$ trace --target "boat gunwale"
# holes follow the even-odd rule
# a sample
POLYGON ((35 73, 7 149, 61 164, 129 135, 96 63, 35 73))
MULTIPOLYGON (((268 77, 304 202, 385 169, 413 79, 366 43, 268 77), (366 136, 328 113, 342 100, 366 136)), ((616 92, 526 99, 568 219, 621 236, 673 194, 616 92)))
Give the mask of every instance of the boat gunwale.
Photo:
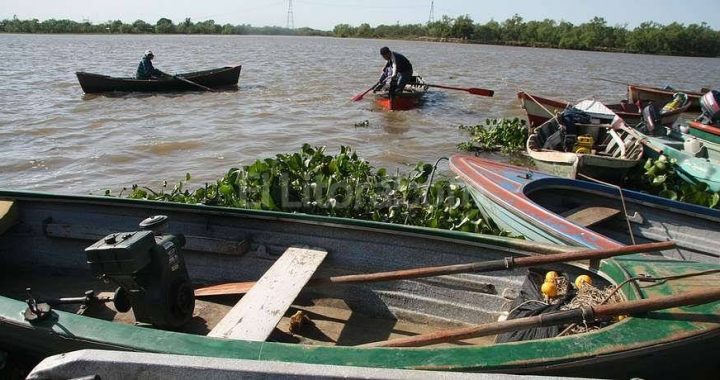
POLYGON ((159 210, 181 210, 187 212, 215 215, 240 215, 244 217, 262 220, 294 222, 312 225, 320 225, 353 230, 370 231, 387 234, 400 234, 404 236, 428 238, 441 241, 460 241, 481 247, 494 246, 500 246, 506 249, 528 251, 536 253, 548 253, 567 252, 573 248, 506 237, 486 234, 481 234, 452 230, 447 230, 411 225, 403 225, 365 220, 344 218, 302 213, 291 213, 279 211, 246 209, 196 204, 189 204, 138 199, 119 198, 104 196, 60 194, 26 191, 19 192, 0 189, 0 199, 25 200, 51 200, 57 202, 92 204, 105 204, 120 207, 124 204, 131 204, 159 210))
MULTIPOLYGON (((101 78, 105 80, 110 80, 128 82, 138 82, 142 83, 153 82, 172 82, 176 80, 172 78, 142 79, 138 79, 134 77, 116 77, 102 74, 79 71, 75 73, 78 77, 82 75, 86 77, 101 78)), ((241 70, 242 65, 238 65, 234 66, 227 66, 211 69, 185 73, 176 74, 176 76, 181 76, 185 78, 200 78, 237 70, 241 70)))

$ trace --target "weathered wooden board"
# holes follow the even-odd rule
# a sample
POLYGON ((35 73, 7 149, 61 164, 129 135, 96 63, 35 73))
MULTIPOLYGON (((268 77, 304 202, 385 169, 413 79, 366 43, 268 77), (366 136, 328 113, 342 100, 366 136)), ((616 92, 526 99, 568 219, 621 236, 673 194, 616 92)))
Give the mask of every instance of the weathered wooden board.
POLYGON ((283 254, 249 291, 213 329, 207 336, 257 341, 265 341, 284 314, 327 255, 325 250, 290 247, 283 254))
POLYGON ((594 206, 590 207, 586 206, 582 206, 567 211, 561 214, 568 220, 585 227, 588 227, 596 224, 620 214, 620 210, 614 208, 599 206, 594 206))

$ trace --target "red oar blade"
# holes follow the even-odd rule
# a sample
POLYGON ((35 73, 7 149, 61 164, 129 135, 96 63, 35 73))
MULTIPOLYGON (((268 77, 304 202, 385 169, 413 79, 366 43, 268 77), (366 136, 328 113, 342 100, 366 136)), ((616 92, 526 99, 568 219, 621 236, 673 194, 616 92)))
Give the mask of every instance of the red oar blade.
POLYGON ((352 101, 358 101, 362 100, 365 95, 375 88, 375 85, 374 85, 362 93, 360 93, 356 95, 352 98, 352 101))
POLYGON ((495 91, 481 88, 465 88, 448 86, 431 84, 425 84, 429 87, 434 87, 438 88, 454 90, 465 91, 471 94, 476 95, 492 97, 495 91))
POLYGON ((494 95, 494 91, 492 90, 485 89, 479 88, 468 88, 467 91, 472 94, 476 95, 492 97, 494 95))

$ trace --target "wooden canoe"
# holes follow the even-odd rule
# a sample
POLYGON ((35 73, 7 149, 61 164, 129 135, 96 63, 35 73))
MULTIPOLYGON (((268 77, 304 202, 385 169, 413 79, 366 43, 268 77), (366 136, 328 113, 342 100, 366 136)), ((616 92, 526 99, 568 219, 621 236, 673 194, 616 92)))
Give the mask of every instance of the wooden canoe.
POLYGON ((671 101, 675 93, 682 92, 687 95, 690 106, 688 109, 689 112, 700 112, 700 98, 708 91, 704 89, 699 92, 673 89, 668 89, 655 87, 639 84, 627 84, 627 93, 628 101, 634 103, 638 102, 645 103, 651 101, 658 105, 663 105, 671 101))
MULTIPOLYGON (((136 230, 138 221, 160 212, 169 217, 169 232, 186 236, 181 251, 193 284, 263 279, 290 247, 297 244, 325 249, 327 256, 316 272, 317 276, 364 273, 425 266, 501 259, 508 256, 525 257, 533 252, 563 252, 569 249, 516 239, 316 216, 110 198, 2 191, 0 198, 15 205, 14 225, 0 236, 0 350, 38 358, 80 349, 104 349, 283 362, 385 368, 605 377, 698 376, 720 370, 713 355, 720 347, 720 325, 712 317, 720 313, 720 302, 664 310, 650 315, 637 315, 589 333, 495 344, 494 337, 472 338, 420 348, 386 348, 352 347, 359 344, 496 320, 519 302, 522 286, 538 286, 546 270, 555 270, 572 278, 582 273, 590 276, 597 287, 620 283, 639 275, 663 276, 695 273, 717 266, 662 260, 650 254, 603 260, 597 272, 579 264, 556 264, 541 268, 450 275, 422 279, 326 286, 303 289, 288 310, 254 310, 258 313, 280 313, 282 319, 266 342, 206 336, 230 313, 237 298, 197 299, 192 320, 176 332, 135 325, 132 313, 118 313, 112 304, 92 305, 79 316, 77 305, 56 305, 47 319, 31 322, 24 318, 26 287, 31 287, 35 298, 81 294, 88 289, 106 293, 116 287, 95 278, 88 265, 84 249, 109 233, 136 230), (288 332, 289 320, 301 309, 312 322, 294 333, 288 332)), ((624 300, 651 299, 718 284, 718 274, 666 282, 659 286, 623 286, 619 293, 624 300)), ((287 296, 283 291, 262 288, 269 300, 287 296)), ((275 286, 286 287, 293 278, 275 278, 275 286)))
MULTIPOLYGON (((80 85, 85 93, 126 92, 161 92, 202 91, 200 87, 172 77, 142 80, 129 77, 113 77, 105 75, 82 72, 76 73, 80 85)), ((202 71, 186 73, 176 75, 206 87, 220 90, 237 88, 241 67, 241 65, 231 67, 226 67, 202 71)))
MULTIPOLYGON (((569 102, 547 98, 519 91, 517 95, 522 107, 525 111, 530 127, 537 127, 556 115, 573 104, 569 102)), ((614 112, 630 126, 634 126, 643 121, 641 111, 635 104, 626 101, 621 101, 620 103, 606 104, 604 105, 614 112)), ((670 128, 676 122, 682 113, 687 111, 691 104, 688 102, 684 107, 668 112, 661 114, 661 124, 670 128)))
POLYGON ((720 210, 679 202, 629 190, 622 190, 622 199, 619 188, 592 182, 557 177, 549 174, 470 156, 456 155, 450 158, 451 169, 469 185, 469 189, 484 215, 494 221, 499 227, 532 241, 595 248, 608 248, 643 242, 673 240, 677 242, 678 249, 663 251, 663 255, 670 258, 720 264, 720 246, 717 242, 720 237, 720 210))
POLYGON ((376 106, 384 110, 409 110, 417 108, 422 105, 424 96, 428 89, 422 77, 415 76, 413 81, 407 85, 402 93, 397 94, 394 98, 390 98, 387 92, 375 94, 375 102, 376 106))
POLYGON ((583 101, 575 105, 576 109, 589 112, 597 123, 575 125, 577 134, 572 136, 568 135, 566 139, 571 138, 577 140, 584 138, 593 140, 592 146, 584 147, 573 141, 571 146, 564 146, 561 150, 544 148, 545 141, 560 128, 564 128, 556 118, 552 118, 533 130, 526 142, 526 152, 533 160, 538 169, 561 177, 572 178, 582 175, 603 181, 621 183, 629 170, 640 163, 643 156, 643 147, 637 133, 633 133, 623 120, 612 111, 601 103, 596 101, 583 101))

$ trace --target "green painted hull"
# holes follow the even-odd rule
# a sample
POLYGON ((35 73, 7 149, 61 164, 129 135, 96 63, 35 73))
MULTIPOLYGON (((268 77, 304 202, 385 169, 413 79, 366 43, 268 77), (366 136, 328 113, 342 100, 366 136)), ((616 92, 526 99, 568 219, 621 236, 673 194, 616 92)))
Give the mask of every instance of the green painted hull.
MULTIPOLYGON (((716 373, 720 367, 714 355, 720 348, 720 302, 662 311, 629 318, 595 332, 558 338, 498 344, 419 348, 375 348, 312 346, 281 343, 229 340, 116 323, 55 310, 50 319, 33 324, 23 318, 24 302, 0 296, 0 350, 16 350, 42 357, 78 349, 93 348, 260 360, 385 368, 444 370, 450 371, 520 373, 600 377, 640 377, 705 376, 716 373)), ((38 216, 51 215, 65 206, 79 211, 105 207, 116 212, 118 208, 126 210, 121 217, 133 220, 142 210, 168 213, 177 220, 200 220, 200 225, 209 225, 211 219, 222 217, 228 226, 240 223, 256 228, 265 223, 283 223, 290 229, 299 223, 318 234, 327 232, 327 241, 340 234, 352 234, 344 248, 350 249, 357 244, 365 244, 365 239, 387 236, 385 244, 392 245, 395 239, 405 239, 395 249, 410 245, 417 240, 419 246, 437 243, 439 247, 446 245, 457 251, 470 246, 479 254, 496 248, 501 254, 508 246, 512 251, 534 246, 552 253, 553 248, 519 240, 313 216, 223 209, 222 208, 87 197, 56 197, 39 194, 0 192, 0 199, 18 199, 20 209, 38 201, 31 214, 38 216)), ((642 275, 663 276, 683 274, 720 268, 714 265, 661 260, 656 257, 636 255, 602 261, 599 274, 610 282, 621 283, 629 278, 642 275)), ((720 274, 671 281, 641 288, 626 284, 620 291, 627 300, 657 297, 716 285, 720 280, 720 274)), ((20 240, 34 228, 25 220, 20 226, 0 237, 0 243, 6 236, 20 240)), ((75 243, 55 238, 44 240, 41 236, 34 240, 38 250, 46 243, 56 248, 75 243)), ((72 213, 59 214, 66 222, 72 219, 72 213)), ((11 250, 12 241, 0 247, 11 250)), ((45 224, 58 223, 56 215, 54 221, 46 219, 45 224)), ((422 257, 411 257, 409 261, 418 262, 422 257)), ((256 232, 256 240, 262 239, 262 233, 256 232)), ((392 257, 391 249, 382 256, 392 257)), ((304 236, 314 237, 303 229, 304 236)), ((21 213, 21 219, 32 216, 21 213)), ((113 223, 112 218, 106 218, 106 223, 113 223)), ((89 218, 78 215, 79 220, 89 218)), ((567 249, 558 247, 557 252, 567 249)))
MULTIPOLYGON (((716 318, 720 313, 720 303, 716 303, 653 313, 647 316, 630 318, 597 332, 560 338, 492 345, 487 347, 397 349, 385 348, 369 349, 342 347, 308 347, 288 344, 226 340, 117 324, 56 311, 53 319, 33 326, 22 319, 21 313, 25 306, 24 302, 0 298, 0 339, 15 346, 30 349, 41 355, 55 354, 83 348, 116 349, 214 357, 392 368, 518 373, 544 373, 580 376, 638 376, 707 375, 719 369, 712 353, 720 349, 720 327, 716 318), (660 361, 664 356, 669 362, 660 361)), ((602 269, 619 283, 629 276, 679 274, 707 270, 707 265, 680 263, 659 265, 655 259, 626 258, 605 262, 602 269)), ((678 286, 672 283, 642 290, 642 296, 662 296, 712 284, 694 280, 678 286)), ((626 291, 628 299, 639 299, 641 294, 626 291)), ((718 276, 707 276, 708 282, 718 283, 718 276)))
POLYGON ((716 144, 720 144, 720 136, 695 128, 689 128, 689 134, 690 134, 697 137, 709 142, 716 144))
POLYGON ((707 156, 712 161, 720 162, 720 136, 710 133, 704 131, 699 129, 693 128, 689 128, 689 134, 701 139, 704 146, 706 150, 707 156))

